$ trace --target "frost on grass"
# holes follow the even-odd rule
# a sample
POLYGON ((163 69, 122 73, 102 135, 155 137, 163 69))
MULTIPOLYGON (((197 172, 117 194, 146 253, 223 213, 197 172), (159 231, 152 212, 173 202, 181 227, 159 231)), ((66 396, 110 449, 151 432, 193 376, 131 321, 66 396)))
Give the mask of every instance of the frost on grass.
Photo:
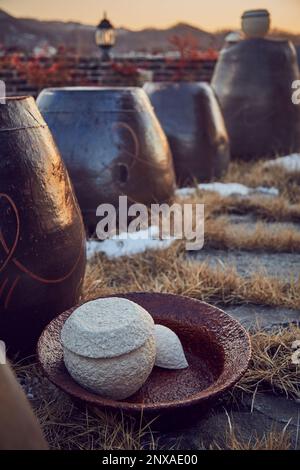
POLYGON ((255 188, 251 188, 242 184, 238 183, 226 183, 217 182, 213 183, 201 184, 195 187, 177 189, 176 196, 181 197, 188 197, 194 195, 198 190, 203 191, 209 191, 218 193, 221 197, 240 196, 247 196, 255 194, 259 194, 268 196, 272 196, 276 197, 279 196, 279 190, 273 187, 269 188, 260 186, 255 188))

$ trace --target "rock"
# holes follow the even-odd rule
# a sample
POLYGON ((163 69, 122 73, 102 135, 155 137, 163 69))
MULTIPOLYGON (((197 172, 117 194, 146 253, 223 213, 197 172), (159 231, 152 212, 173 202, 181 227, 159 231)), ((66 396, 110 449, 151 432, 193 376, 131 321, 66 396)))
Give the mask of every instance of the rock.
POLYGON ((240 322, 247 330, 251 330, 253 331, 258 329, 271 330, 280 327, 287 327, 290 323, 299 323, 300 311, 281 307, 274 307, 251 304, 242 304, 244 305, 222 306, 220 307, 240 322))
MULTIPOLYGON (((257 229, 257 225, 258 223, 262 224, 262 221, 260 220, 252 214, 250 214, 247 216, 232 215, 228 218, 231 224, 226 230, 228 236, 234 235, 238 230, 242 230, 245 233, 254 234, 257 229)), ((264 224, 264 228, 265 232, 272 236, 275 232, 279 233, 285 230, 290 230, 295 232, 299 232, 299 224, 291 222, 270 222, 264 224)))
POLYGON ((177 449, 192 450, 198 450, 215 448, 226 449, 232 448, 231 435, 235 437, 240 444, 250 448, 267 438, 270 433, 282 434, 285 430, 288 434, 290 443, 292 449, 300 449, 299 437, 300 407, 296 402, 269 394, 257 394, 254 401, 252 396, 244 397, 243 402, 237 405, 219 404, 203 413, 194 412, 195 420, 190 420, 189 424, 174 426, 169 430, 160 433, 160 442, 167 447, 171 442, 177 449))
POLYGON ((125 399, 135 393, 145 382, 153 369, 156 353, 156 349, 154 333, 154 321, 148 312, 137 304, 126 299, 116 298, 106 298, 86 303, 74 311, 65 323, 62 329, 61 338, 64 350, 64 361, 67 369, 75 381, 85 388, 104 397, 119 400, 125 399))
POLYGON ((247 229, 250 232, 254 232, 258 223, 262 224, 263 222, 265 230, 272 232, 277 230, 277 232, 282 230, 287 229, 293 230, 298 232, 300 229, 300 224, 296 222, 288 221, 281 221, 267 222, 261 219, 258 215, 253 212, 246 214, 234 214, 236 213, 228 214, 227 216, 230 223, 230 227, 236 230, 242 229, 243 230, 247 229))
POLYGON ((229 410, 223 411, 216 411, 210 414, 207 418, 199 421, 198 425, 190 429, 186 429, 183 433, 186 442, 189 442, 190 448, 195 449, 199 449, 203 448, 208 449, 217 446, 222 449, 226 449, 230 448, 230 434, 232 429, 239 442, 245 444, 250 443, 254 443, 256 439, 262 439, 263 436, 274 430, 281 432, 284 426, 274 426, 274 422, 269 418, 257 412, 253 413, 249 412, 238 412, 229 410))
POLYGON ((164 326, 160 325, 155 325, 156 352, 156 356, 155 365, 162 368, 171 369, 184 369, 188 367, 188 365, 181 342, 177 335, 170 329, 164 326))
POLYGON ((230 224, 239 226, 240 225, 244 226, 247 224, 252 227, 254 226, 252 225, 258 222, 258 220, 257 216, 253 213, 248 213, 250 214, 231 214, 227 216, 230 222, 230 224))
POLYGON ((253 402, 254 403, 250 402, 253 409, 259 412, 277 422, 285 425, 289 424, 288 430, 292 431, 291 427, 299 427, 300 421, 300 405, 294 400, 288 399, 283 396, 277 396, 265 393, 257 393, 253 402))
MULTIPOLYGON (((204 412, 199 412, 194 409, 194 419, 184 423, 180 426, 179 424, 168 430, 161 433, 161 443, 167 445, 171 442, 176 442, 179 449, 186 450, 198 450, 216 448, 227 449, 231 446, 229 445, 231 428, 240 441, 246 443, 250 441, 254 441, 256 437, 262 438, 265 433, 271 431, 274 423, 271 419, 257 412, 252 413, 246 409, 236 410, 229 408, 225 406, 216 406, 204 412)), ((279 429, 284 427, 282 424, 279 429)))
MULTIPOLYGON (((207 262, 209 266, 213 268, 226 269, 229 267, 235 267, 239 275, 246 278, 260 271, 273 278, 278 278, 287 282, 298 279, 299 275, 300 254, 296 253, 266 253, 259 251, 248 251, 244 250, 236 251, 212 249, 206 249, 196 252, 187 255, 200 262, 207 262)), ((273 226, 273 231, 276 229, 273 226)))

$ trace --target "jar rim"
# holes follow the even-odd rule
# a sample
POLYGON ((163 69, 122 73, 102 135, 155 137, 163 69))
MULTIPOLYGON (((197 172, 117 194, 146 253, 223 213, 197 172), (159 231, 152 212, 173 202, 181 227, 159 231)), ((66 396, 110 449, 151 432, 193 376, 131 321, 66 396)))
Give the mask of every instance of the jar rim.
POLYGON ((244 12, 242 16, 242 19, 246 18, 257 17, 270 17, 270 14, 268 10, 264 9, 259 9, 257 10, 249 10, 244 12))

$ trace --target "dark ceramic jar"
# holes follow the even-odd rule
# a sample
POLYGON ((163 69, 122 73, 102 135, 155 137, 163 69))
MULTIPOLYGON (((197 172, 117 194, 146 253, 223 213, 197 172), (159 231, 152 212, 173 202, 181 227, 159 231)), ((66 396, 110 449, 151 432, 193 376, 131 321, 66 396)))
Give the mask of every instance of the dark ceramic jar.
POLYGON ((222 115, 214 93, 208 84, 202 83, 176 82, 172 83, 148 83, 143 87, 150 99, 157 115, 168 138, 173 156, 175 170, 178 184, 183 185, 187 183, 192 183, 196 180, 205 181, 220 177, 227 169, 230 157, 228 138, 222 115))
MULTIPOLYGON (((300 46, 299 44, 296 48, 296 51, 298 63, 299 69, 300 67, 300 46)), ((299 75, 300 77, 300 74, 299 75)))
POLYGON ((294 45, 286 41, 277 41, 258 38, 244 40, 234 46, 222 50, 213 76, 212 85, 219 99, 231 143, 231 149, 232 157, 247 160, 268 157, 300 151, 300 107, 293 104, 292 99, 292 82, 299 78, 299 72, 294 45))
POLYGON ((32 98, 8 98, 5 104, 0 105, 0 298, 0 339, 4 341, 10 353, 20 352, 23 356, 33 353, 40 333, 50 320, 78 302, 85 269, 85 244, 84 229, 80 212, 65 168, 51 135, 32 98))
POLYGON ((89 232, 94 232, 97 223, 96 210, 101 203, 110 203, 118 207, 120 195, 127 195, 130 201, 147 204, 166 201, 174 195, 175 179, 172 159, 167 140, 143 90, 138 88, 80 88, 45 89, 38 98, 38 105, 55 138, 74 185, 85 223, 89 232))

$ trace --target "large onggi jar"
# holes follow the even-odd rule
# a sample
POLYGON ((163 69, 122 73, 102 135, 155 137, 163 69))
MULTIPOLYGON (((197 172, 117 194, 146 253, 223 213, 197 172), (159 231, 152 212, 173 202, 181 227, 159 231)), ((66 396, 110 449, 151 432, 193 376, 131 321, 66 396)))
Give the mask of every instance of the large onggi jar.
POLYGON ((172 158, 167 140, 155 115, 144 91, 139 88, 111 88, 75 87, 73 88, 56 88, 43 90, 37 100, 39 108, 51 130, 72 179, 87 230, 93 233, 97 225, 96 208, 103 203, 110 203, 118 207, 119 196, 127 195, 129 201, 147 204, 167 201, 174 195, 175 179, 172 158))
POLYGON ((19 353, 24 357, 35 353, 35 349, 39 336, 48 323, 57 315, 77 304, 80 296, 86 264, 84 225, 67 171, 47 126, 31 97, 7 98, 5 104, 0 104, 0 339, 5 342, 9 354, 19 353))
POLYGON ((300 107, 292 103, 292 82, 298 79, 299 73, 295 49, 293 45, 287 41, 257 38, 244 40, 233 46, 222 50, 213 76, 212 85, 220 102, 230 140, 232 157, 247 160, 276 156, 300 151, 300 107))
POLYGON ((214 178, 219 178, 227 169, 230 157, 228 137, 218 102, 212 89, 208 84, 200 82, 167 82, 163 83, 146 83, 144 88, 152 103, 155 111, 168 138, 173 156, 177 182, 181 186, 188 184, 193 184, 197 181, 208 181, 214 178))
MULTIPOLYGON (((298 65, 300 69, 300 46, 299 44, 296 48, 296 52, 298 61, 298 65)), ((300 77, 300 72, 299 74, 299 79, 300 77)))

